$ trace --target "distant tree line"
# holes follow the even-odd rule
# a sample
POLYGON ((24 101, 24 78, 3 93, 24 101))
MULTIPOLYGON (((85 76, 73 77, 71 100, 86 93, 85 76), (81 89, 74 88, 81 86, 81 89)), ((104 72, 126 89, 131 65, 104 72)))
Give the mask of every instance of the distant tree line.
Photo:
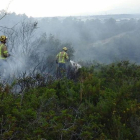
MULTIPOLYGON (((89 60, 95 60, 100 61, 104 63, 109 63, 115 60, 126 59, 128 59, 139 63, 139 58, 138 53, 140 41, 139 43, 139 36, 140 20, 135 18, 136 17, 135 15, 132 19, 132 15, 127 17, 129 19, 122 19, 122 14, 120 20, 119 17, 117 21, 114 16, 107 18, 103 19, 97 18, 83 20, 77 17, 68 17, 64 18, 60 17, 44 18, 36 19, 31 17, 29 18, 25 15, 16 15, 15 13, 11 13, 4 18, 0 21, 0 25, 12 28, 15 27, 22 22, 29 20, 36 21, 37 21, 37 29, 35 35, 34 33, 34 37, 38 37, 44 35, 42 34, 46 34, 47 38, 50 34, 53 36, 61 42, 69 42, 74 49, 75 51, 75 59, 78 60, 84 60, 82 61, 89 60)), ((0 35, 1 34, 3 33, 2 27, 0 35)), ((39 44, 42 45, 44 44, 39 44)))

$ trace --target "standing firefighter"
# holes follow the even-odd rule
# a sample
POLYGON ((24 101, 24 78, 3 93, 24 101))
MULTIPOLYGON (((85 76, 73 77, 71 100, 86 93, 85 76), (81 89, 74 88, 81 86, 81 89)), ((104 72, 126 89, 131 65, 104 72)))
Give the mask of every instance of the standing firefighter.
POLYGON ((67 48, 65 47, 64 46, 63 51, 59 52, 56 57, 56 63, 58 64, 57 71, 57 77, 59 78, 63 76, 66 76, 66 64, 65 63, 67 62, 65 61, 69 59, 67 52, 67 48))
POLYGON ((4 65, 6 58, 9 56, 6 45, 7 37, 5 36, 0 36, 0 43, 1 41, 0 48, 0 75, 3 75, 5 70, 4 65))
POLYGON ((0 59, 6 59, 8 57, 8 53, 7 48, 5 44, 6 44, 7 38, 6 36, 0 36, 0 42, 1 40, 0 49, 0 59))

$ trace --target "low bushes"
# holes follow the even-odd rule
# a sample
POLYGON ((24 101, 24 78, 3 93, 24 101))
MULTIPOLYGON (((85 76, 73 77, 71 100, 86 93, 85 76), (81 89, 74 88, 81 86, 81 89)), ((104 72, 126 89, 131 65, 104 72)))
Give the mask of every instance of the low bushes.
MULTIPOLYGON (((1 84, 0 97, 0 139, 7 140, 15 140, 19 139, 24 140, 39 140, 43 139, 50 140, 54 140, 58 139, 63 140, 107 140, 122 140, 126 139, 131 140, 140 140, 140 123, 139 125, 140 117, 140 97, 139 93, 140 89, 140 68, 138 65, 132 64, 127 61, 122 62, 115 63, 108 65, 102 65, 96 70, 94 66, 80 69, 78 76, 76 80, 69 79, 55 80, 48 83, 43 82, 43 84, 38 84, 32 87, 31 84, 26 84, 22 85, 24 89, 20 94, 16 94, 12 92, 12 88, 10 86, 2 87, 1 84), (8 88, 8 90, 4 90, 8 88)), ((19 79, 15 84, 17 85, 19 81, 22 83, 24 79, 19 79)))

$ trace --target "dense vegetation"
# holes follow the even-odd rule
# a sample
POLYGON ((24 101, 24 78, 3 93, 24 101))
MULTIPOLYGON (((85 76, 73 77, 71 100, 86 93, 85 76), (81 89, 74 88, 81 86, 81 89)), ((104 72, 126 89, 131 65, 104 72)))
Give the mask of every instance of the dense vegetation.
POLYGON ((117 140, 140 140, 140 94, 140 66, 129 62, 130 61, 122 61, 107 65, 103 65, 96 63, 89 67, 82 67, 75 76, 74 72, 70 80, 66 78, 60 80, 54 79, 50 75, 44 76, 39 74, 34 77, 25 77, 15 80, 11 85, 5 84, 1 84, 0 93, 0 139, 5 140, 39 140, 43 139, 50 140, 117 140), (20 87, 20 93, 14 93, 14 87, 20 87))

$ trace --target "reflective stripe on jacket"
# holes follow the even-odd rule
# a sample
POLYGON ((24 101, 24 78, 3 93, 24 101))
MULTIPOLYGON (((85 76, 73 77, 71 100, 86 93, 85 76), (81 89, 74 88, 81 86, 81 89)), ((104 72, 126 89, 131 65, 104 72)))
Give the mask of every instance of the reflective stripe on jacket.
POLYGON ((5 59, 7 57, 8 53, 6 46, 4 44, 0 44, 0 59, 5 59))
POLYGON ((56 57, 58 59, 58 63, 65 63, 65 60, 68 59, 68 54, 66 52, 62 51, 63 52, 58 53, 56 57))

